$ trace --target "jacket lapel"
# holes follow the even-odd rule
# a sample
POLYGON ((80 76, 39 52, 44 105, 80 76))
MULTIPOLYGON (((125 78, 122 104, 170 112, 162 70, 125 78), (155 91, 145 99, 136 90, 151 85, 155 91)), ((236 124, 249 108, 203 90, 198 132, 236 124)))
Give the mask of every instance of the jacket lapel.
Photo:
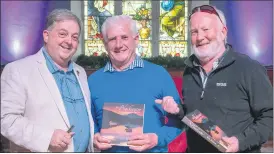
POLYGON ((68 128, 70 127, 70 125, 65 108, 61 95, 55 80, 53 76, 48 69, 46 63, 46 61, 42 52, 42 50, 41 50, 36 54, 37 56, 38 68, 41 75, 52 97, 62 117, 68 128))

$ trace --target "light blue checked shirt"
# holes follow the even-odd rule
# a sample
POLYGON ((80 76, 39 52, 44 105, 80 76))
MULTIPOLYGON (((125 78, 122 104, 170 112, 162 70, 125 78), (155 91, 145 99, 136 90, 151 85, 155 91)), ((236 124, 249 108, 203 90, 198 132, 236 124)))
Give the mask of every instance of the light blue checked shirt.
MULTIPOLYGON (((123 70, 124 71, 131 70, 135 68, 142 68, 144 67, 144 63, 142 59, 140 58, 142 57, 136 56, 134 60, 128 67, 123 70)), ((114 67, 112 65, 110 61, 108 61, 104 69, 104 72, 112 72, 116 71, 114 67)))
POLYGON ((87 149, 89 143, 90 135, 90 131, 89 120, 86 105, 85 107, 85 102, 80 86, 76 77, 73 70, 73 65, 70 61, 68 68, 68 72, 64 72, 64 71, 59 69, 54 62, 47 52, 45 48, 43 46, 42 50, 45 57, 47 66, 49 70, 52 74, 55 80, 63 100, 64 104, 70 124, 75 126, 72 131, 72 132, 76 132, 75 133, 73 137, 74 147, 74 152, 85 152, 87 149))

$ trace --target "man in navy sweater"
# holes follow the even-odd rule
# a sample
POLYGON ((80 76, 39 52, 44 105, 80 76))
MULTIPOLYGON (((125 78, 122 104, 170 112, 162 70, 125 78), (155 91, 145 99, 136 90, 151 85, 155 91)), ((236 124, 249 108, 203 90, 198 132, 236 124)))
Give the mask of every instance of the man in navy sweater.
POLYGON ((91 91, 92 107, 92 112, 95 123, 95 131, 94 146, 104 152, 168 152, 168 144, 182 132, 181 123, 177 121, 175 116, 166 113, 159 104, 153 103, 157 99, 162 99, 166 96, 172 96, 175 102, 179 104, 180 100, 179 96, 173 81, 170 75, 163 67, 156 65, 144 60, 137 56, 135 50, 139 39, 135 21, 128 16, 123 15, 119 16, 114 16, 107 19, 102 26, 103 41, 110 60, 105 67, 100 69, 91 75, 88 79, 89 87, 91 91), (139 134, 135 136, 130 136, 128 143, 127 141, 128 147, 115 146, 111 145, 109 140, 100 135, 100 130, 102 127, 102 110, 105 102, 122 103, 145 104, 145 108, 143 134, 139 134), (165 116, 168 118, 168 122, 165 122, 165 116))
MULTIPOLYGON (((229 144, 227 152, 260 152, 261 145, 266 142, 268 138, 273 133, 273 89, 266 73, 265 68, 260 65, 257 61, 251 59, 247 56, 234 51, 231 45, 226 44, 227 29, 225 18, 222 12, 209 5, 197 6, 192 10, 192 14, 189 16, 190 24, 191 41, 194 52, 185 62, 187 66, 184 72, 183 80, 184 84, 182 93, 185 107, 179 106, 172 100, 168 99, 164 100, 159 100, 156 102, 162 104, 165 111, 176 114, 182 119, 185 113, 189 113, 197 109, 223 129, 227 136, 222 139, 229 144)), ((213 146, 196 133, 189 128, 187 132, 188 152, 220 152, 213 146)))

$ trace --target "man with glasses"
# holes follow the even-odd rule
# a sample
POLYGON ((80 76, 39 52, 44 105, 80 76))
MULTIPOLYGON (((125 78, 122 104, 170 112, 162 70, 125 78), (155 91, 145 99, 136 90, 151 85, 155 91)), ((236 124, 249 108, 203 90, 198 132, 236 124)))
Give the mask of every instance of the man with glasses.
POLYGON ((46 28, 43 32, 44 46, 35 54, 17 61, 11 63, 5 66, 1 76, 1 134, 11 141, 11 152, 80 152, 93 151, 93 120, 90 111, 90 96, 86 73, 83 68, 71 61, 72 56, 74 55, 77 49, 81 32, 81 22, 79 18, 69 10, 63 9, 56 9, 49 14, 47 18, 46 28))
MULTIPOLYGON (((260 152, 261 145, 266 142, 269 136, 272 135, 273 125, 273 90, 265 69, 256 61, 251 59, 247 56, 239 53, 233 50, 232 46, 226 43, 227 33, 226 21, 222 12, 209 5, 203 5, 193 9, 189 17, 190 27, 191 41, 194 54, 189 57, 185 62, 187 67, 184 71, 183 79, 184 83, 182 92, 185 106, 175 104, 172 98, 165 98, 155 102, 161 104, 165 111, 175 114, 181 119, 187 114, 197 109, 222 128, 228 137, 223 138, 229 145, 226 152, 260 152)), ((216 148, 192 130, 188 128, 187 132, 188 152, 219 152, 216 148)))

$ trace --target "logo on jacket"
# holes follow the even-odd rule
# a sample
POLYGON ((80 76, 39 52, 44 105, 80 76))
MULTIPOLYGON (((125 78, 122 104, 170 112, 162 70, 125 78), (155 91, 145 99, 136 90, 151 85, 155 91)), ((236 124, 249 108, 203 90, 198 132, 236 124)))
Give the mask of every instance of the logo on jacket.
POLYGON ((227 83, 216 83, 216 86, 221 87, 226 87, 227 85, 227 83))

